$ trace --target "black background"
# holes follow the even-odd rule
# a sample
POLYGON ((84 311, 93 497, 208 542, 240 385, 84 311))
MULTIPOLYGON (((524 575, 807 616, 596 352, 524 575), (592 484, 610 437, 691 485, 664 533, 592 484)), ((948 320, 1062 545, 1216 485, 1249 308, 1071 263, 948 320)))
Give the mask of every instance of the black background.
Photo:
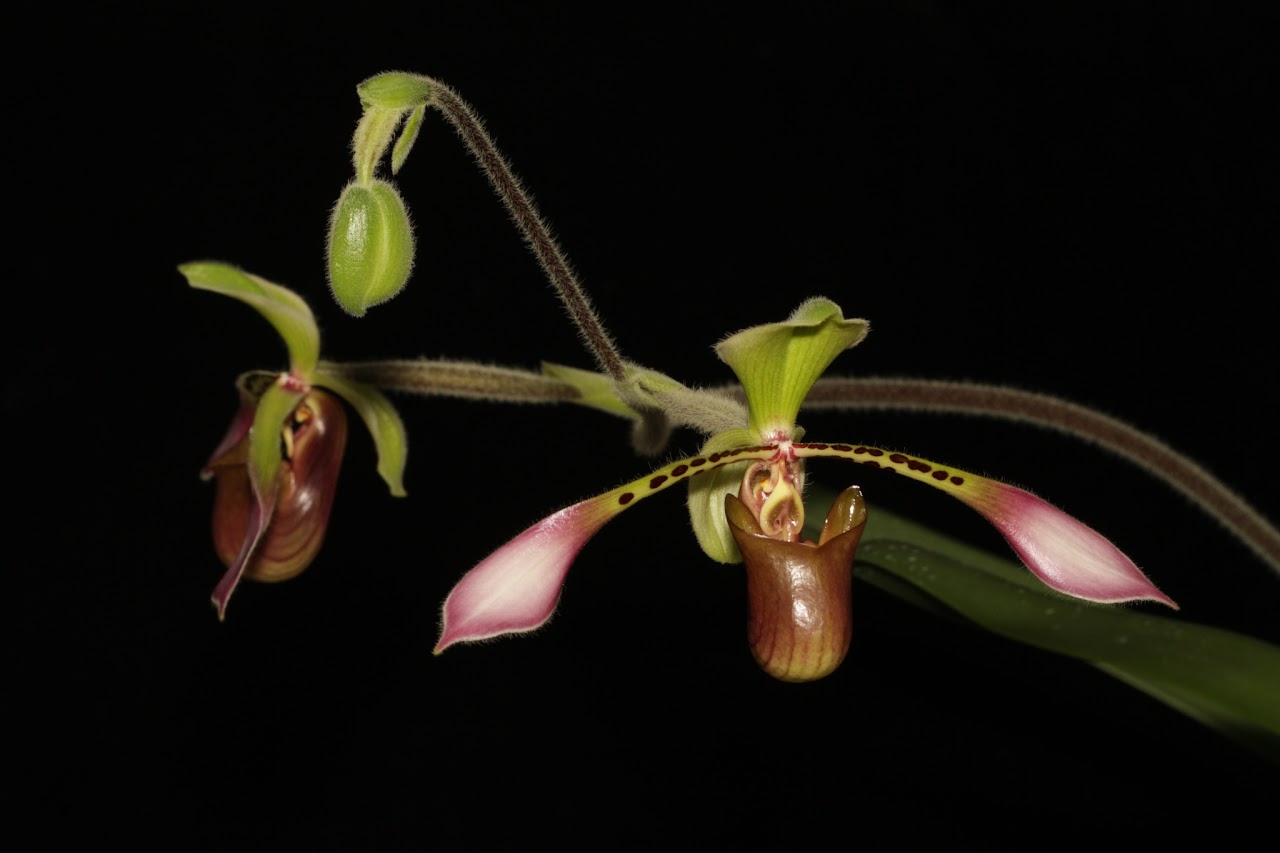
MULTIPOLYGON (((176 265, 219 258, 298 290, 313 304, 329 359, 440 356, 535 368, 542 359, 588 367, 592 362, 479 171, 439 116, 431 114, 399 182, 415 219, 420 253, 408 290, 359 322, 342 315, 324 289, 323 242, 328 210, 347 179, 358 81, 385 69, 416 71, 445 80, 475 106, 550 220, 625 355, 697 385, 732 379, 709 348, 729 331, 782 318, 808 295, 827 295, 874 329, 831 373, 981 380, 1063 395, 1148 429, 1218 473, 1273 520, 1277 244, 1276 14, 1238 4, 848 3, 842 12, 649 7, 627 12, 368 4, 355 12, 219 11, 161 18, 99 13, 37 18, 22 31, 43 59, 10 71, 11 233, 5 412, 12 460, 7 565, 19 578, 18 638, 10 648, 20 784, 50 838, 73 832, 181 849, 488 849, 518 844, 861 844, 888 837, 1022 847, 1131 829, 1152 840, 1202 828, 1243 835, 1274 807, 1275 768, 1089 666, 939 620, 858 583, 854 648, 838 673, 810 686, 777 684, 756 670, 746 647, 742 574, 701 557, 678 497, 648 502, 606 528, 580 555, 552 624, 537 635, 432 655, 439 604, 458 576, 500 543, 550 511, 644 473, 620 423, 593 412, 400 398, 412 443, 405 501, 390 498, 374 472, 371 443, 355 424, 327 546, 307 574, 283 586, 244 585, 219 625, 207 599, 222 570, 208 540, 211 488, 195 477, 235 408, 234 377, 244 369, 284 367, 284 351, 266 323, 237 302, 187 288, 176 265)), ((810 438, 896 447, 1027 486, 1113 537, 1183 609, 1180 616, 1278 642, 1276 575, 1183 499, 1126 463, 1066 438, 1000 422, 888 414, 806 416, 810 438)), ((970 510, 908 483, 829 463, 814 472, 833 486, 858 480, 873 501, 980 544, 1003 545, 970 510)), ((678 434, 671 453, 696 451, 696 435, 678 434)))

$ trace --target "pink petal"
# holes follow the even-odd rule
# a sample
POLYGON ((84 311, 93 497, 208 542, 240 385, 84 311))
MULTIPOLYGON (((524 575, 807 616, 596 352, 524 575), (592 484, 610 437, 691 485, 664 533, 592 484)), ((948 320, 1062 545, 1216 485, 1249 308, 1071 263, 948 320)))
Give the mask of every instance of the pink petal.
POLYGON ((1178 605, 1162 592, 1108 539, 1069 515, 1024 490, 925 459, 865 445, 796 443, 790 446, 798 458, 836 457, 881 469, 889 469, 952 495, 980 513, 998 528, 1033 574, 1051 588, 1075 597, 1101 603, 1115 603, 1139 600, 1158 601, 1176 609, 1178 605))
POLYGON ((613 517, 646 499, 721 466, 748 459, 770 458, 777 452, 774 448, 752 447, 674 461, 631 482, 560 511, 529 528, 467 573, 446 599, 442 612, 441 636, 434 651, 438 654, 456 642, 483 640, 505 634, 533 631, 545 623, 554 612, 568 568, 585 543, 613 517))
POLYGON ((618 511, 605 509, 599 497, 566 508, 539 522, 494 552, 464 576, 446 599, 442 611, 441 635, 434 652, 438 654, 454 643, 481 640, 501 635, 535 630, 550 618, 557 604, 564 579, 573 560, 586 543, 618 511))
POLYGON ((1101 603, 1114 603, 1139 600, 1158 601, 1177 609, 1175 602, 1159 590, 1131 560, 1106 538, 1076 519, 1026 491, 987 479, 970 499, 962 498, 998 528, 1030 570, 1047 585, 1071 596, 1101 603))

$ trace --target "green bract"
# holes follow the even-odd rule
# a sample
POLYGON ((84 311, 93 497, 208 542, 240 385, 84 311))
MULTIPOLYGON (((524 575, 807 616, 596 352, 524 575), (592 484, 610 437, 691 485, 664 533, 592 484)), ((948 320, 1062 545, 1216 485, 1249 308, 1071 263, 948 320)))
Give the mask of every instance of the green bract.
POLYGON ((427 106, 433 95, 432 82, 420 76, 390 71, 368 79, 357 87, 364 111, 355 133, 352 146, 353 161, 358 181, 367 185, 373 178, 378 162, 385 153, 397 128, 403 125, 392 154, 392 174, 398 173, 416 140, 427 106))
POLYGON ((426 105, 422 104, 413 110, 405 122, 393 149, 391 167, 393 174, 397 174, 405 161, 417 138, 426 110, 426 105))
POLYGON ((357 92, 364 106, 396 110, 405 110, 414 108, 427 101, 432 91, 431 82, 422 75, 400 72, 384 72, 367 79, 357 86, 357 92))
POLYGON ((575 388, 580 396, 573 401, 578 404, 612 414, 630 418, 638 418, 639 414, 620 399, 617 389, 617 383, 609 377, 601 373, 543 361, 541 368, 544 375, 563 382, 575 388))
POLYGON ((354 316, 363 316, 368 308, 393 298, 406 284, 412 268, 415 249, 412 228, 405 205, 394 187, 385 181, 375 180, 367 185, 351 182, 344 190, 333 211, 327 248, 329 284, 335 298, 341 307, 354 316))

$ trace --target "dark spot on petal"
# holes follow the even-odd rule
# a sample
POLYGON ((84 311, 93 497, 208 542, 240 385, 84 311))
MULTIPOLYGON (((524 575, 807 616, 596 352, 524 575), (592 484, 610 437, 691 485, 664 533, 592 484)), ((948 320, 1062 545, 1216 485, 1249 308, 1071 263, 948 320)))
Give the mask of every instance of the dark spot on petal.
POLYGON ((879 468, 880 467, 879 463, 873 460, 865 460, 860 463, 872 467, 879 468))
POLYGON ((852 450, 851 446, 840 444, 834 444, 836 445, 831 445, 832 449, 842 452, 848 452, 852 450))
POLYGON ((908 462, 908 457, 902 454, 894 453, 889 457, 892 462, 898 464, 902 464, 908 462))
POLYGON ((680 477, 684 475, 688 470, 688 466, 684 464, 680 464, 670 473, 674 477, 680 477))
POLYGON ((912 470, 928 473, 932 469, 930 465, 921 461, 912 459, 908 463, 908 467, 912 470))
POLYGON ((942 470, 938 470, 933 472, 931 476, 935 479, 940 481, 947 479, 948 475, 946 471, 942 470))
POLYGON ((666 475, 657 475, 650 480, 649 485, 649 489, 655 489, 662 485, 668 478, 666 475))
POLYGON ((957 486, 963 485, 964 481, 964 477, 954 476, 950 478, 950 482, 957 486))
POLYGON ((829 448, 829 445, 820 443, 816 443, 803 446, 818 450, 825 450, 829 448))
POLYGON ((868 451, 866 447, 858 446, 853 452, 858 455, 867 453, 868 451))
POLYGON ((703 458, 695 458, 689 463, 691 467, 698 467, 706 464, 707 460, 703 458))
POLYGON ((871 456, 878 457, 884 455, 884 451, 874 448, 868 448, 867 451, 871 456))
POLYGON ((618 502, 621 505, 625 505, 631 502, 634 498, 634 494, 629 492, 619 495, 618 502))

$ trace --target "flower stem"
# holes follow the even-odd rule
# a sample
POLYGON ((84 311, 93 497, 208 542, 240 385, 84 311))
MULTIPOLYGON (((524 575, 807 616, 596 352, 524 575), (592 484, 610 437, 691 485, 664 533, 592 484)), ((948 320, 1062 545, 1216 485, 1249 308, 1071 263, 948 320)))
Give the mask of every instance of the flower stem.
POLYGON ((572 401, 580 397, 579 391, 569 384, 530 371, 473 363, 419 359, 343 363, 323 362, 320 367, 325 371, 388 391, 498 402, 537 403, 552 403, 572 401))
POLYGON ((516 176, 472 108, 451 88, 433 80, 432 104, 440 110, 472 153, 519 228, 603 371, 619 383, 625 379, 624 362, 611 337, 604 328, 589 299, 571 268, 563 251, 551 234, 522 183, 516 176))

